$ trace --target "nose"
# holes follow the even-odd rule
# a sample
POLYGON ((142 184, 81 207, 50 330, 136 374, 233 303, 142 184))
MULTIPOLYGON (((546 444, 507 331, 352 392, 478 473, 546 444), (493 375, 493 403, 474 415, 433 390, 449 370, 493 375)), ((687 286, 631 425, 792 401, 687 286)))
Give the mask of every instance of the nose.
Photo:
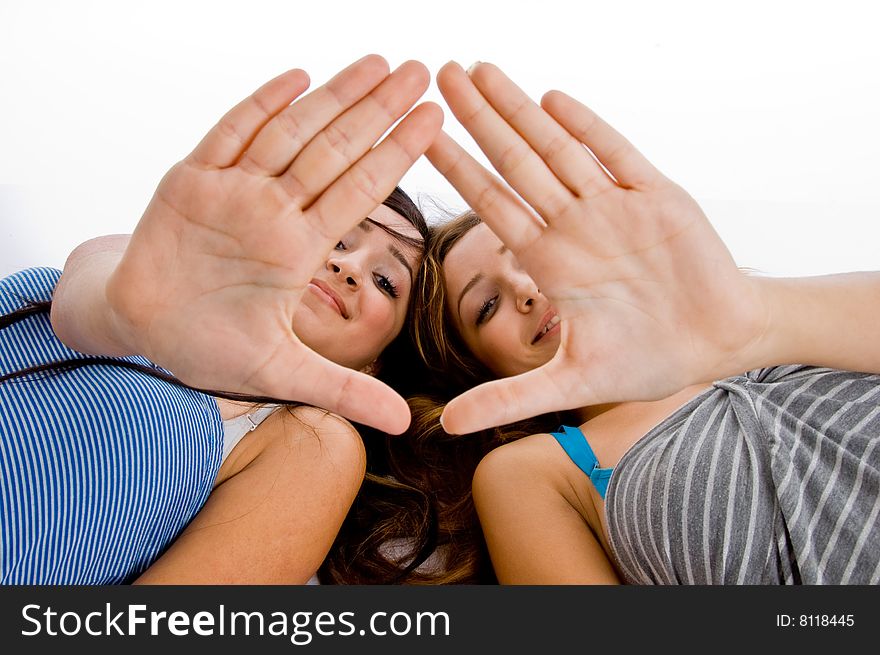
POLYGON ((516 282, 516 309, 522 313, 529 313, 532 309, 536 300, 542 295, 534 282, 528 275, 521 275, 516 282))
POLYGON ((361 275, 356 264, 346 258, 336 257, 331 257, 327 263, 327 269, 333 273, 337 278, 342 280, 349 287, 354 290, 359 288, 361 284, 361 275))

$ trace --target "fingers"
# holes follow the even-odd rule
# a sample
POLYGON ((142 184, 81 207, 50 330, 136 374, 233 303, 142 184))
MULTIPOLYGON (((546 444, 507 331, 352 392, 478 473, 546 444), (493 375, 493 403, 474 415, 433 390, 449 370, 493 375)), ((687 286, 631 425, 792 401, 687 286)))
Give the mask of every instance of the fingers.
POLYGON ((578 195, 584 195, 601 191, 614 185, 613 181, 586 150, 581 143, 530 98, 497 67, 491 64, 479 63, 469 71, 470 79, 485 99, 490 103, 497 113, 513 127, 540 157, 561 182, 578 195))
POLYGON ((365 97, 320 132, 294 160, 282 179, 289 182, 288 187, 292 195, 299 199, 301 206, 307 206, 331 183, 372 147, 388 128, 408 110, 428 88, 430 75, 426 67, 418 62, 410 61, 403 64, 365 97))
POLYGON ((558 411, 595 404, 595 400, 585 388, 580 374, 573 376, 554 360, 543 366, 518 376, 493 381, 476 387, 453 399, 445 408, 441 420, 444 430, 451 434, 466 434, 491 427, 503 425, 549 412, 558 411))
POLYGON ((441 68, 437 76, 437 83, 450 108, 458 120, 473 137, 500 175, 540 214, 546 219, 560 214, 571 201, 573 196, 529 145, 498 113, 483 96, 462 68, 453 61, 441 68))
POLYGON ((326 252, 347 232, 388 197, 405 173, 430 145, 442 125, 443 115, 439 106, 433 103, 424 103, 409 113, 382 142, 355 164, 318 198, 305 214, 306 224, 313 233, 303 238, 313 239, 315 252, 326 252))
POLYGON ((265 125, 245 152, 240 163, 243 168, 257 174, 274 176, 279 175, 287 169, 293 159, 309 141, 337 117, 368 94, 389 75, 388 63, 377 55, 369 55, 351 65, 336 75, 328 82, 281 112, 265 125))
POLYGON ((538 220, 499 179, 481 165, 450 137, 441 131, 425 154, 434 167, 458 190, 464 200, 490 227, 515 255, 527 251, 542 235, 543 227, 538 220))
POLYGON ((541 105, 552 117, 578 140, 587 146, 622 186, 629 188, 648 186, 654 182, 660 174, 654 166, 624 137, 586 106, 560 91, 550 91, 542 97, 541 105))
POLYGON ((258 132, 275 116, 309 87, 309 76, 302 70, 294 69, 275 78, 264 85, 228 112, 208 133, 190 155, 190 160, 201 166, 222 168, 230 166, 237 161, 246 147, 251 143, 258 132))
POLYGON ((273 358, 272 370, 265 372, 270 397, 295 399, 306 404, 323 408, 356 422, 371 426, 391 434, 400 434, 408 427, 410 420, 409 408, 405 401, 388 386, 374 378, 331 362, 321 357, 298 342, 291 341, 289 349, 273 358))

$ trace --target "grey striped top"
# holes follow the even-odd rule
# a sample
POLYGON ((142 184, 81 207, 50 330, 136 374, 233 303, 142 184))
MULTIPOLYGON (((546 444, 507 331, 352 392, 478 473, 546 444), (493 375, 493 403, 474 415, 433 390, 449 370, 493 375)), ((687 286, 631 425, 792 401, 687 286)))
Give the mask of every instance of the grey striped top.
POLYGON ((638 441, 619 462, 609 484, 605 507, 609 537, 618 566, 628 582, 646 584, 878 584, 880 576, 880 376, 799 366, 762 369, 714 383, 713 387, 692 400, 638 441))

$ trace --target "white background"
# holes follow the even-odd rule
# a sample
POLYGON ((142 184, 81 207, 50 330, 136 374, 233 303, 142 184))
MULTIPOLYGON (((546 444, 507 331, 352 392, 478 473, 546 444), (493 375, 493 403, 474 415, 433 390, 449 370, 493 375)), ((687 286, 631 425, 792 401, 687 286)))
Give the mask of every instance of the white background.
MULTIPOLYGON (((61 267, 71 247, 97 234, 131 232, 163 173, 194 146, 219 116, 263 82, 291 67, 305 68, 316 85, 368 51, 383 54, 394 67, 410 57, 423 61, 433 72, 451 58, 466 66, 478 59, 498 64, 535 98, 550 88, 561 88, 593 107, 627 136, 665 173, 686 188, 703 206, 740 265, 784 275, 880 268, 877 250, 880 218, 880 39, 871 2, 603 2, 446 0, 441 2, 378 0, 372 2, 288 1, 15 2, 0 0, 0 275, 37 263, 61 267)), ((424 159, 404 178, 403 187, 420 200, 431 217, 439 216, 429 198, 458 211, 464 203, 424 159)), ((470 148, 474 145, 448 116, 446 129, 470 148)), ((433 84, 426 98, 442 101, 433 84)))

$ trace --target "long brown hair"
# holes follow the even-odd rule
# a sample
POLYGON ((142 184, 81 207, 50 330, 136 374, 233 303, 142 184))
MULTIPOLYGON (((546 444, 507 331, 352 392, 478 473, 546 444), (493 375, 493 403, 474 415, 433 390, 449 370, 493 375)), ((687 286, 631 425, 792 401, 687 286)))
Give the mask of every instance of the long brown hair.
POLYGON ((496 377, 469 352, 452 324, 446 306, 443 264, 450 249, 481 220, 475 213, 469 212, 431 229, 427 253, 417 276, 417 293, 411 306, 409 344, 414 354, 404 365, 409 382, 398 381, 397 390, 409 386, 412 421, 407 434, 371 442, 368 437, 368 474, 360 494, 322 570, 322 581, 365 583, 388 582, 415 584, 487 583, 496 582, 472 499, 471 486, 475 467, 488 452, 504 443, 552 428, 565 421, 561 414, 553 414, 463 436, 449 435, 442 428, 438 420, 446 403, 460 393, 496 377), (382 547, 396 540, 406 545, 393 551, 382 547), (433 554, 434 558, 425 567, 417 568, 433 554))

